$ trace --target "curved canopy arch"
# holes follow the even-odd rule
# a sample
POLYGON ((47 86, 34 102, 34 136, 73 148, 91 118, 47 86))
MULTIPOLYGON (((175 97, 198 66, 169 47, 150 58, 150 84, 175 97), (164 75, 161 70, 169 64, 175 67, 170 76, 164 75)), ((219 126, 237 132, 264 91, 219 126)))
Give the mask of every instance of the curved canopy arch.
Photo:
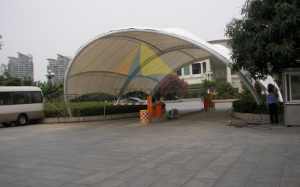
MULTIPOLYGON (((232 62, 229 55, 229 50, 225 47, 218 45, 213 45, 182 29, 127 28, 125 29, 113 30, 95 37, 80 48, 76 53, 69 66, 65 76, 64 89, 64 94, 75 94, 82 95, 92 93, 105 93, 110 94, 119 98, 123 95, 135 91, 142 91, 151 96, 158 86, 167 78, 173 74, 179 69, 185 66, 204 59, 208 59, 214 57, 218 62, 229 66, 232 62)), ((239 77, 247 86, 255 98, 259 105, 261 102, 254 89, 252 81, 246 77, 244 71, 236 72, 239 77)))

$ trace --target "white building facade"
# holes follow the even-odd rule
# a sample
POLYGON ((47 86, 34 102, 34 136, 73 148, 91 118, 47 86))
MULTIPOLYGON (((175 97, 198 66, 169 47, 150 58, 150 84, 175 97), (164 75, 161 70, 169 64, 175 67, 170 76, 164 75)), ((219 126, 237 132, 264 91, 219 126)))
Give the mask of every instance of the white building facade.
MULTIPOLYGON (((205 79, 218 82, 218 83, 227 82, 231 83, 234 88, 235 88, 237 92, 242 92, 241 81, 239 78, 235 73, 230 70, 232 69, 224 64, 219 63, 216 61, 218 60, 213 57, 212 57, 194 63, 186 66, 177 71, 177 76, 178 74, 179 78, 183 79, 189 84, 200 84, 205 79), (207 72, 213 72, 212 74, 206 75, 207 72)), ((217 40, 215 41, 208 41, 208 43, 215 44, 219 44, 228 48, 230 47, 227 44, 228 40, 217 40)))

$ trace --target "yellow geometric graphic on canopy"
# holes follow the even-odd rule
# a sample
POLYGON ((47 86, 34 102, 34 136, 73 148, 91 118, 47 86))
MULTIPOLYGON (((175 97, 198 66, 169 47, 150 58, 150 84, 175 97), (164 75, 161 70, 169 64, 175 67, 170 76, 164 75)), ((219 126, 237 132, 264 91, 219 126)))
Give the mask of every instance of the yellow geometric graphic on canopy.
POLYGON ((140 60, 140 64, 141 72, 143 76, 147 76, 155 74, 171 74, 176 75, 158 56, 150 49, 143 43, 141 43, 140 60), (150 62, 146 63, 144 63, 148 60, 150 60, 150 62))

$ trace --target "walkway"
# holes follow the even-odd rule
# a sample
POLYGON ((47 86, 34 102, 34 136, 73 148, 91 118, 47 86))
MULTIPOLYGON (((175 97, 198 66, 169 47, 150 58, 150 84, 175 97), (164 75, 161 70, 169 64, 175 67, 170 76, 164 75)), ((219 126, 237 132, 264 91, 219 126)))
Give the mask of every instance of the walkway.
POLYGON ((181 117, 177 120, 166 120, 156 123, 142 125, 137 118, 81 123, 34 125, 20 127, 0 128, 0 186, 11 187, 21 186, 66 187, 85 187, 89 186, 96 187, 102 186, 109 187, 145 187, 149 186, 154 187, 210 187, 253 187, 268 186, 272 187, 287 186, 300 186, 300 127, 268 126, 252 126, 241 128, 227 125, 231 120, 233 124, 239 122, 223 111, 215 110, 181 117))

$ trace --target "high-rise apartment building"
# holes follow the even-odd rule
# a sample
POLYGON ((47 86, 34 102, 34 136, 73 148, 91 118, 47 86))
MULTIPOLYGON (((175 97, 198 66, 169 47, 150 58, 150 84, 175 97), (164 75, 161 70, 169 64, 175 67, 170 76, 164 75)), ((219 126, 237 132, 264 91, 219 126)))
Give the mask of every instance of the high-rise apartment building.
POLYGON ((33 60, 33 56, 29 54, 25 55, 21 53, 18 52, 18 58, 12 57, 8 57, 9 59, 8 66, 8 70, 9 74, 13 77, 17 77, 18 78, 23 79, 23 77, 32 77, 30 78, 34 79, 34 71, 33 60))
POLYGON ((68 67, 71 60, 71 57, 65 56, 61 56, 63 55, 58 54, 57 60, 55 59, 46 59, 48 60, 47 71, 47 73, 50 69, 53 74, 54 72, 54 77, 53 82, 55 83, 59 83, 64 77, 68 67))

